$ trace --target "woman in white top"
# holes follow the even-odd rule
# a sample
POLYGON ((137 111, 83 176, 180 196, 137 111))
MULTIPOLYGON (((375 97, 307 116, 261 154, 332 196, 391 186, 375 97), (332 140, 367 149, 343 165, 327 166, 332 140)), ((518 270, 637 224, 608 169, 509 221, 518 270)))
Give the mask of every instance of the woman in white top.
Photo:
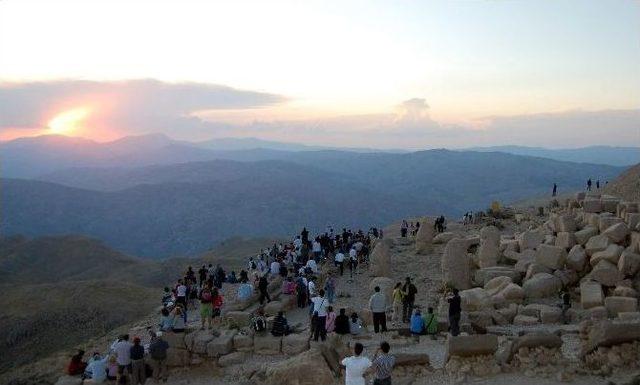
POLYGON ((361 343, 356 343, 354 347, 354 356, 347 357, 342 360, 341 363, 346 368, 345 383, 347 385, 365 385, 364 374, 371 368, 372 364, 371 360, 369 358, 362 356, 363 346, 361 343))

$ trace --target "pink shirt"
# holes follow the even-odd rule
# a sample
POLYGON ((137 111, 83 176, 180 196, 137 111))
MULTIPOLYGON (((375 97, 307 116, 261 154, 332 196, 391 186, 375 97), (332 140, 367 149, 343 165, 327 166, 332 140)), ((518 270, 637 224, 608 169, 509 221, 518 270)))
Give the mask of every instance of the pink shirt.
POLYGON ((325 326, 327 332, 333 332, 335 328, 336 313, 332 311, 327 314, 325 326))

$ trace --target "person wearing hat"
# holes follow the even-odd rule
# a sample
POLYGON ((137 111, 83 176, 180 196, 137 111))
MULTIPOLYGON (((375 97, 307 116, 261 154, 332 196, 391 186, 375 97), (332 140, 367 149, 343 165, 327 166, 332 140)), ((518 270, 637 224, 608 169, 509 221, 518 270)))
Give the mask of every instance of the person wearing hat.
POLYGON ((144 384, 146 380, 144 357, 145 352, 139 337, 135 337, 133 341, 133 345, 130 349, 131 367, 131 382, 133 385, 144 384))
POLYGON ((157 332, 152 335, 151 341, 149 347, 149 354, 151 358, 151 366, 153 370, 153 378, 157 383, 161 378, 165 383, 167 380, 167 353, 169 345, 162 337, 162 332, 157 332))

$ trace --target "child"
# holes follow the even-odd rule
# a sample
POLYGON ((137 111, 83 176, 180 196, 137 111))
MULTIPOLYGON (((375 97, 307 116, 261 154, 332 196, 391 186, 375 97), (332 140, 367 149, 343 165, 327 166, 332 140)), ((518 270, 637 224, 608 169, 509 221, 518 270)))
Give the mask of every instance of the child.
POLYGON ((110 381, 116 381, 118 372, 118 366, 116 358, 117 357, 113 354, 109 356, 107 372, 107 379, 110 381))
POLYGON ((410 331, 416 343, 420 342, 420 336, 423 332, 425 325, 424 321, 422 317, 419 309, 415 309, 413 314, 410 320, 410 331))
POLYGON ((436 339, 436 335, 438 331, 438 323, 436 315, 433 308, 432 307, 428 307, 428 309, 427 313, 424 318, 424 322, 426 331, 427 334, 431 336, 431 339, 436 339))

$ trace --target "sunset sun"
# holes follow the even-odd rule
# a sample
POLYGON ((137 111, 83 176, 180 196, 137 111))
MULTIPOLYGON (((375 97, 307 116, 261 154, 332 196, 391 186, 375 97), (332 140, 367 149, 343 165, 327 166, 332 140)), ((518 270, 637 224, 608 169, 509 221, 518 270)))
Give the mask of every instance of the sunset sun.
POLYGON ((78 128, 79 123, 86 118, 90 111, 87 107, 81 107, 62 112, 54 117, 48 122, 47 126, 51 134, 69 135, 74 133, 78 128))

